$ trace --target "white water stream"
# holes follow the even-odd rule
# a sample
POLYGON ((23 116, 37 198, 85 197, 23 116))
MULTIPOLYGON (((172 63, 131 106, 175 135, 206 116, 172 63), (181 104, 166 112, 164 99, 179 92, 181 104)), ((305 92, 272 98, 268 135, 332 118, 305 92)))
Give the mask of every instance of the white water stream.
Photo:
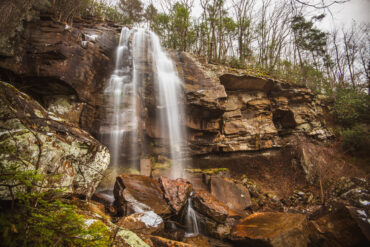
POLYGON ((150 35, 152 50, 153 62, 153 68, 155 83, 158 88, 158 92, 159 106, 165 109, 160 112, 161 124, 160 124, 162 133, 166 133, 168 137, 170 158, 174 161, 171 165, 176 166, 171 169, 171 177, 174 178, 182 177, 183 172, 182 159, 182 144, 186 135, 182 117, 184 112, 182 98, 181 81, 179 77, 175 66, 171 59, 162 48, 158 36, 151 32, 150 35))
POLYGON ((138 122, 136 108, 137 101, 136 94, 137 81, 135 77, 135 73, 132 73, 131 67, 134 66, 135 62, 131 55, 129 40, 133 32, 127 28, 123 28, 121 32, 119 44, 117 51, 117 56, 115 65, 115 69, 109 80, 108 85, 104 92, 112 110, 110 115, 111 119, 109 126, 102 130, 109 133, 109 143, 111 158, 111 165, 116 168, 120 165, 120 157, 122 152, 130 152, 131 157, 137 153, 138 131, 138 122), (129 150, 122 150, 122 147, 125 142, 129 142, 130 148, 129 150))
POLYGON ((191 197, 189 197, 187 204, 187 209, 185 218, 186 232, 186 236, 190 237, 191 236, 195 236, 199 235, 199 228, 195 211, 192 206, 192 204, 191 197))
MULTIPOLYGON (((170 177, 174 179, 182 177, 183 173, 182 159, 183 143, 185 143, 186 137, 183 114, 184 114, 181 80, 178 75, 176 67, 171 59, 162 47, 158 36, 152 32, 142 29, 129 30, 128 28, 122 28, 118 49, 117 47, 117 57, 114 71, 110 78, 109 83, 104 93, 110 104, 111 120, 108 119, 108 126, 105 126, 105 130, 108 134, 108 146, 110 147, 111 159, 111 166, 118 171, 118 168, 123 165, 122 153, 129 161, 131 156, 133 160, 140 156, 141 150, 139 150, 138 120, 138 87, 144 83, 143 69, 146 63, 152 63, 153 84, 155 89, 156 108, 162 138, 166 138, 164 147, 168 147, 167 153, 172 162, 171 172, 170 177)), ((199 235, 199 230, 195 212, 191 204, 191 198, 189 198, 186 218, 187 234, 194 235, 199 235)))

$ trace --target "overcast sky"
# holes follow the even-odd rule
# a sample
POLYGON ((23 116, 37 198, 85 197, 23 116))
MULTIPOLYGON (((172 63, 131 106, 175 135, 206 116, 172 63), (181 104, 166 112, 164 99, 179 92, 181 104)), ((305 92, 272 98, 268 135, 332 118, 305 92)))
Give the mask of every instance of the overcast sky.
POLYGON ((341 26, 342 25, 348 25, 354 20, 359 23, 362 22, 370 23, 370 0, 350 0, 352 1, 342 4, 338 4, 330 8, 334 18, 328 15, 325 21, 325 28, 329 28, 333 25, 333 21, 337 25, 341 26))
MULTIPOLYGON (((342 4, 336 4, 330 7, 330 9, 332 16, 327 12, 326 18, 321 22, 320 27, 328 31, 333 29, 334 25, 338 27, 344 25, 350 25, 354 19, 357 23, 363 22, 370 23, 370 0, 350 0, 349 2, 342 4)), ((198 17, 202 11, 200 4, 200 0, 194 0, 194 4, 193 15, 198 17)), ((155 3, 161 0, 142 0, 143 2, 148 3, 153 2, 157 8, 161 10, 160 5, 155 3)), ((322 11, 318 10, 318 13, 322 13, 322 11)), ((227 3, 232 1, 226 0, 227 3)), ((258 4, 258 0, 256 1, 258 4)))

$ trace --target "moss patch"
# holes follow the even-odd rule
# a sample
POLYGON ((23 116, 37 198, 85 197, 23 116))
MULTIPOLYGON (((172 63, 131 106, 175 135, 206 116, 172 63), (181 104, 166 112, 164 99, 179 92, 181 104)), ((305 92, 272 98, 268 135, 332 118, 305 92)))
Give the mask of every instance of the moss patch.
POLYGON ((206 169, 202 169, 196 168, 198 169, 187 169, 183 170, 186 172, 193 173, 200 173, 213 175, 211 174, 217 174, 221 172, 227 172, 229 171, 228 168, 216 168, 206 169))

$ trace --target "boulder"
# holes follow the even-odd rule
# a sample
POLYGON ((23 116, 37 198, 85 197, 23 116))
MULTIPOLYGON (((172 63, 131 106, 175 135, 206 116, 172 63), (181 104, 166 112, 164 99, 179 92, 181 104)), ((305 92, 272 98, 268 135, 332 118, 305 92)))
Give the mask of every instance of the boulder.
POLYGON ((222 202, 215 197, 207 191, 200 190, 195 192, 193 196, 193 205, 194 209, 198 211, 200 213, 216 221, 217 222, 221 223, 225 222, 226 219, 228 215, 228 207, 222 202))
POLYGON ((184 179, 180 178, 173 180, 163 176, 159 177, 159 182, 163 191, 164 191, 164 196, 170 205, 175 211, 177 214, 182 209, 190 195, 192 191, 192 187, 191 183, 184 179))
POLYGON ((370 240, 370 224, 366 211, 354 207, 342 207, 314 221, 310 221, 309 225, 312 231, 310 238, 313 246, 325 246, 329 247, 340 246, 346 247, 353 246, 367 246, 370 240))
MULTIPOLYGON (((76 194, 91 197, 102 178, 102 174, 107 167, 109 163, 110 158, 108 149, 101 144, 86 132, 68 123, 64 120, 47 111, 37 102, 11 85, 7 83, 0 82, 0 126, 1 130, 0 157, 1 166, 10 169, 15 169, 20 172, 35 170, 38 174, 47 175, 47 179, 39 182, 45 189, 52 188, 62 188, 67 193, 76 194)), ((0 199, 10 199, 12 194, 25 188, 22 186, 16 186, 16 180, 8 179, 0 188, 0 199)))
POLYGON ((163 196, 163 193, 157 180, 141 175, 119 175, 116 179, 114 187, 114 196, 115 198, 114 205, 116 208, 119 215, 129 215, 133 213, 141 213, 145 211, 153 210, 157 214, 161 216, 170 215, 171 213, 170 207, 165 200, 163 196))
POLYGON ((115 237, 114 242, 114 246, 119 247, 149 247, 152 245, 150 245, 145 242, 137 235, 133 232, 128 230, 123 229, 119 229, 116 234, 115 237))
POLYGON ((136 233, 149 234, 156 234, 163 231, 164 229, 164 223, 161 217, 156 214, 152 211, 147 211, 145 212, 132 214, 128 216, 121 218, 116 224, 121 227, 125 229, 127 229, 136 233))
POLYGON ((240 184, 235 183, 234 181, 228 178, 224 178, 216 176, 212 176, 210 180, 210 190, 211 194, 221 201, 225 203, 230 209, 238 211, 242 211, 246 209, 252 205, 249 192, 247 188, 240 184))
POLYGON ((305 247, 308 243, 308 223, 305 215, 288 213, 272 212, 264 212, 260 213, 255 213, 246 217, 232 229, 230 238, 241 246, 262 246, 285 247, 305 247))

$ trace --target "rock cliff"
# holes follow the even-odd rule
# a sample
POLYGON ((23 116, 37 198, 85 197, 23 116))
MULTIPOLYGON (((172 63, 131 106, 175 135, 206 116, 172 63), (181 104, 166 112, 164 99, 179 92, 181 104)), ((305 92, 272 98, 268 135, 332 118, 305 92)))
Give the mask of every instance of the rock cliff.
POLYGON ((92 133, 96 134, 96 118, 97 110, 102 103, 102 93, 106 82, 112 69, 112 65, 117 36, 115 28, 103 22, 97 22, 93 20, 75 20, 73 27, 54 20, 52 14, 43 12, 24 21, 23 31, 8 39, 12 44, 13 52, 0 56, 0 79, 14 83, 20 89, 35 98, 46 108, 68 119, 92 133))
POLYGON ((318 97, 305 87, 286 83, 270 79, 243 74, 237 71, 223 71, 218 68, 211 68, 201 64, 194 56, 182 52, 178 57, 178 65, 181 69, 184 80, 184 86, 187 108, 187 119, 186 123, 189 130, 189 141, 192 154, 204 154, 214 152, 255 151, 285 147, 296 143, 296 137, 308 137, 314 140, 325 141, 334 135, 327 129, 323 121, 323 104, 318 97))
MULTIPOLYGON (((47 111, 37 102, 8 83, 0 82, 0 160, 2 169, 20 173, 34 170, 39 175, 50 175, 36 182, 41 189, 55 188, 62 189, 67 193, 91 197, 102 178, 102 173, 109 164, 109 151, 85 131, 75 127, 52 113, 47 111)), ((0 188, 0 199, 11 199, 19 191, 25 190, 24 184, 12 180, 12 174, 2 174, 2 179, 9 177, 2 182, 0 188)), ((21 180, 20 175, 13 177, 21 180)))

